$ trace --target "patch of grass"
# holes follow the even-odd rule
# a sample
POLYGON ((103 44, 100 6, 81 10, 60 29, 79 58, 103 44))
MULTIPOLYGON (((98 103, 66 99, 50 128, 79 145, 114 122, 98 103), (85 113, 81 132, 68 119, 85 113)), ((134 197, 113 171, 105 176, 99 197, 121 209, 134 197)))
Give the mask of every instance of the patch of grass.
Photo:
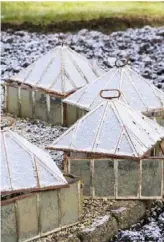
POLYGON ((25 22, 28 22, 33 24, 46 25, 57 22, 68 21, 76 21, 89 20, 103 18, 117 17, 128 18, 126 17, 139 18, 143 17, 150 19, 159 18, 164 19, 164 2, 1 2, 1 19, 2 23, 21 24, 25 22))

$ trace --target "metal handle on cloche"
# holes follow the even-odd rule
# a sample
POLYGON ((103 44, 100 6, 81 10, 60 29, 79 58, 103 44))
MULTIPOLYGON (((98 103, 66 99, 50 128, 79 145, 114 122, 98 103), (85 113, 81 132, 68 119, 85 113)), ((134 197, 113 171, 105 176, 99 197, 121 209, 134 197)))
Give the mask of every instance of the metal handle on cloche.
POLYGON ((105 90, 101 90, 100 93, 100 97, 104 99, 109 99, 109 100, 113 99, 118 98, 121 96, 121 92, 117 89, 103 89, 105 90), (111 92, 114 91, 118 92, 118 95, 116 96, 109 97, 103 96, 103 92, 109 92, 107 91, 111 92))
POLYGON ((115 65, 117 68, 123 67, 129 64, 130 64, 129 61, 129 56, 122 59, 123 60, 117 59, 116 58, 115 65), (122 64, 119 63, 122 62, 122 64))

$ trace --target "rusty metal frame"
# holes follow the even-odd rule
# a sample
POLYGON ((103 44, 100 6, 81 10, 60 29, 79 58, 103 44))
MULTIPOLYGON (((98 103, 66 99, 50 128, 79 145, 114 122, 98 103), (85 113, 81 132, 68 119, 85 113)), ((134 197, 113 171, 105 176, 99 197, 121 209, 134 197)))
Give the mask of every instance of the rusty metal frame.
POLYGON ((102 157, 119 159, 130 159, 139 160, 142 158, 140 157, 126 156, 120 155, 116 155, 103 153, 97 152, 87 152, 83 150, 77 150, 66 148, 59 148, 51 146, 46 146, 45 149, 53 150, 57 150, 67 152, 72 152, 83 153, 91 155, 91 157, 89 158, 88 156, 88 159, 91 159, 93 157, 95 156, 93 155, 99 155, 102 159, 102 157))
POLYGON ((10 198, 5 200, 1 200, 1 206, 7 205, 12 203, 18 200, 20 200, 24 199, 28 197, 34 196, 36 194, 34 193, 27 193, 29 194, 24 194, 19 196, 13 197, 15 198, 10 198))
MULTIPOLYGON (((159 160, 160 161, 162 166, 161 173, 162 176, 161 177, 162 182, 161 183, 161 196, 142 196, 141 194, 142 190, 141 192, 142 184, 142 168, 143 160, 145 163, 147 159, 144 159, 140 161, 140 170, 141 168, 140 173, 141 177, 141 181, 140 188, 141 186, 140 190, 140 194, 139 198, 144 200, 149 199, 149 200, 152 199, 152 200, 155 199, 162 199, 163 197, 163 185, 164 179, 163 172, 164 164, 163 166, 164 160, 164 156, 162 159, 158 158, 156 158, 154 157, 154 161, 155 160, 159 160)), ((153 160, 153 159, 150 158, 147 158, 152 160, 153 160)))
POLYGON ((116 89, 104 89, 100 91, 100 96, 101 98, 110 100, 113 99, 118 98, 122 95, 121 94, 120 90, 116 89), (112 92, 113 91, 117 91, 118 92, 118 96, 108 97, 103 96, 103 92, 112 92))
POLYGON ((69 184, 63 184, 65 185, 50 186, 45 187, 41 188, 34 188, 18 189, 10 191, 1 191, 1 194, 4 195, 12 195, 10 194, 25 192, 25 193, 27 192, 31 193, 32 192, 38 192, 52 190, 58 189, 65 188, 69 187, 69 184))
MULTIPOLYGON (((64 169, 70 172, 71 172, 71 160, 89 160, 90 162, 90 196, 83 196, 86 198, 99 199, 108 198, 106 199, 117 200, 125 200, 130 199, 134 200, 141 199, 149 199, 147 200, 156 199, 163 199, 163 184, 164 176, 162 171, 161 194, 161 196, 148 196, 150 197, 141 196, 142 180, 142 161, 146 160, 147 159, 140 160, 139 161, 133 160, 134 161, 138 162, 138 172, 137 170, 138 176, 138 189, 137 196, 118 196, 118 161, 122 161, 123 163, 123 160, 117 159, 110 159, 113 161, 114 165, 114 175, 115 179, 114 186, 114 196, 104 196, 106 197, 95 196, 94 189, 94 187, 92 181, 94 174, 94 163, 95 159, 83 158, 82 159, 78 158, 73 158, 66 156, 67 161, 64 166, 64 169)), ((163 166, 164 161, 164 157, 149 157, 148 159, 152 159, 156 160, 158 159, 161 163, 162 161, 162 170, 163 172, 164 164, 163 166)), ((103 161, 105 159, 107 160, 107 156, 106 158, 102 158, 96 158, 97 160, 101 160, 103 161)))
MULTIPOLYGON (((41 232, 41 228, 40 211, 41 207, 40 206, 40 193, 32 193, 24 195, 23 195, 15 198, 4 201, 1 202, 2 206, 4 206, 13 203, 14 205, 15 212, 16 226, 17 238, 19 242, 20 240, 20 235, 19 231, 20 225, 18 205, 18 202, 19 200, 34 196, 36 197, 36 203, 38 227, 38 233, 37 235, 25 240, 22 241, 27 242, 32 241, 35 239, 37 239, 51 234, 55 232, 57 232, 63 229, 65 229, 72 226, 76 225, 80 222, 79 221, 71 224, 62 226, 60 222, 59 225, 59 227, 47 232, 43 233, 41 232)), ((80 211, 78 208, 78 215, 80 219, 80 211)), ((58 190, 58 195, 60 192, 60 190, 58 190)), ((79 191, 79 186, 78 187, 78 193, 79 191)), ((78 196, 78 200, 80 200, 79 198, 78 196)), ((61 218, 61 216, 58 217, 61 218)), ((59 203, 59 198, 58 201, 59 203)), ((59 209, 60 211, 60 206, 59 209)), ((79 184, 79 182, 77 183, 79 184)), ((61 205, 61 202, 60 203, 61 205)), ((80 204, 79 205, 80 207, 80 204)))
POLYGON ((78 89, 75 89, 65 94, 62 94, 48 89, 43 87, 36 86, 31 84, 23 83, 23 82, 19 80, 15 80, 9 79, 4 81, 8 84, 7 85, 15 86, 14 87, 22 86, 26 89, 27 88, 32 88, 33 90, 40 91, 44 91, 45 93, 55 95, 57 97, 61 98, 65 98, 71 94, 72 94, 78 89))
POLYGON ((22 116, 22 112, 21 97, 21 90, 24 89, 29 91, 29 90, 31 91, 32 99, 32 118, 36 118, 35 112, 36 108, 36 92, 43 92, 46 96, 47 116, 46 114, 47 120, 45 121, 49 122, 50 120, 51 107, 50 96, 51 95, 61 99, 61 107, 60 105, 61 111, 61 125, 64 125, 65 120, 67 120, 67 116, 66 109, 65 111, 66 106, 62 101, 64 98, 73 93, 73 92, 68 93, 70 94, 64 95, 59 95, 58 93, 52 92, 51 92, 46 89, 45 90, 41 88, 36 88, 32 86, 20 83, 8 81, 8 82, 5 83, 5 101, 5 112, 9 111, 8 110, 8 86, 14 87, 18 89, 18 112, 20 117, 22 116))
MULTIPOLYGON (((10 191, 1 191, 1 195, 10 195, 16 193, 20 193, 25 192, 25 193, 29 192, 30 193, 37 192, 46 191, 59 189, 63 188, 67 188, 71 185, 68 184, 71 184, 79 180, 80 178, 77 176, 75 176, 71 174, 64 174, 64 176, 69 177, 73 179, 70 183, 69 181, 68 183, 63 185, 49 186, 41 188, 40 187, 36 188, 30 188, 22 189, 18 189, 10 191)), ((20 195, 19 197, 21 197, 20 195)))

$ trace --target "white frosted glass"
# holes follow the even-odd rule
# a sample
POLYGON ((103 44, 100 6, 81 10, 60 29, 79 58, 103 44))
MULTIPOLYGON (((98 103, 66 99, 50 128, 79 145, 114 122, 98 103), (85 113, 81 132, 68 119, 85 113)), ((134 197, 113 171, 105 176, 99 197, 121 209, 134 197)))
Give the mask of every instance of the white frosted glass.
POLYGON ((57 78, 55 83, 54 84, 51 89, 52 90, 58 93, 63 93, 64 89, 64 83, 62 77, 60 76, 62 75, 58 76, 58 78, 57 78))
POLYGON ((51 59, 49 63, 46 64, 49 65, 45 68, 42 78, 41 76, 41 80, 39 82, 39 86, 43 86, 49 88, 51 88, 52 84, 53 84, 59 75, 61 71, 61 59, 59 55, 59 54, 56 53, 56 55, 51 57, 51 59))
POLYGON ((24 82, 25 78, 26 78, 33 68, 34 67, 34 63, 33 63, 27 67, 23 69, 17 74, 10 78, 13 80, 19 80, 23 82, 24 82))
POLYGON ((51 173, 55 173, 53 174, 57 176, 57 178, 63 181, 63 183, 67 183, 63 175, 57 166, 48 153, 40 148, 39 148, 28 141, 22 137, 17 135, 18 134, 14 134, 15 138, 16 136, 18 140, 19 138, 19 143, 21 143, 22 147, 23 147, 29 150, 29 152, 33 154, 34 156, 38 158, 37 160, 45 165, 50 169, 51 173))
POLYGON ((81 71, 82 73, 82 75, 76 66, 77 64, 78 66, 78 62, 73 63, 72 59, 74 60, 70 54, 66 53, 65 53, 63 57, 64 57, 64 66, 66 71, 71 78, 74 82, 76 86, 76 87, 80 87, 85 85, 86 83, 87 85, 87 82, 84 77, 85 76, 85 72, 81 71))
POLYGON ((141 128, 139 123, 140 117, 139 115, 139 119, 136 123, 131 117, 129 112, 131 112, 127 109, 124 109, 121 105, 119 106, 118 106, 120 117, 121 115, 121 119, 124 125, 128 127, 136 136, 137 137, 138 137, 142 140, 144 141, 142 142, 146 142, 148 146, 151 145, 152 145, 152 139, 149 138, 151 138, 151 134, 150 136, 146 131, 141 128), (126 116, 125 114, 126 111, 126 116))
POLYGON ((84 94, 80 99, 79 102, 80 106, 81 104, 86 106, 86 107, 90 109, 94 106, 95 107, 103 100, 100 96, 100 91, 104 89, 106 89, 107 85, 110 82, 108 81, 112 82, 113 79, 116 74, 115 71, 109 71, 109 72, 105 74, 101 77, 94 81, 85 89, 84 94))
POLYGON ((94 73, 88 60, 79 55, 75 52, 72 52, 71 50, 71 55, 75 62, 77 63, 81 70, 85 75, 89 83, 90 82, 94 80, 96 80, 97 77, 95 73, 94 73))
POLYGON ((130 136, 130 138, 134 148, 135 148, 136 151, 139 156, 143 155, 143 153, 145 153, 149 148, 145 142, 143 143, 140 142, 133 134, 132 132, 131 134, 131 130, 130 132, 128 128, 127 130, 130 136))
POLYGON ((55 145, 56 141, 54 143, 55 147, 59 148, 60 147, 70 148, 72 138, 74 138, 72 136, 75 128, 70 127, 72 128, 69 130, 69 132, 66 131, 59 141, 58 140, 57 145, 56 143, 55 145))
POLYGON ((119 121, 114 112, 112 108, 110 106, 107 111, 105 116, 104 119, 103 125, 102 125, 100 134, 99 136, 97 146, 96 144, 97 151, 106 150, 109 152, 114 152, 116 148, 116 144, 117 145, 121 130, 121 126, 119 121))
POLYGON ((33 161, 31 155, 28 153, 20 146, 13 140, 9 134, 6 133, 4 134, 6 147, 7 152, 7 156, 10 169, 11 180, 13 189, 21 189, 25 188, 34 187, 37 185, 36 182, 35 174, 33 164, 34 166, 33 161))
POLYGON ((116 154, 128 155, 132 156, 134 153, 135 155, 135 153, 131 146, 130 145, 129 141, 128 140, 128 139, 124 133, 121 139, 121 141, 117 149, 116 154))
POLYGON ((7 166, 7 162, 6 160, 4 146, 2 138, 1 139, 1 153, 0 162, 1 168, 0 166, 1 172, 1 191, 8 190, 6 191, 11 190, 10 180, 7 166))
POLYGON ((40 184, 40 186, 43 187, 51 186, 60 185, 64 183, 62 182, 58 179, 51 173, 47 170, 45 166, 40 163, 41 162, 37 161, 38 174, 40 179, 39 178, 40 184))
POLYGON ((153 87, 155 92, 158 97, 159 102, 160 100, 161 107, 164 107, 164 92, 155 87, 153 87))
MULTIPOLYGON (((64 79, 64 91, 65 93, 70 92, 76 89, 76 88, 72 83, 67 77, 65 74, 64 79)), ((72 80, 72 77, 71 78, 72 80)))
MULTIPOLYGON (((143 78, 143 77, 138 75, 137 73, 132 70, 130 70, 129 73, 129 75, 133 82, 136 86, 139 91, 140 95, 141 94, 143 101, 144 99, 146 104, 147 103, 150 109, 151 107, 153 108, 161 106, 159 101, 155 94, 151 85, 152 84, 148 84, 148 81, 143 78)), ((139 105, 138 110, 140 107, 139 105)), ((144 110, 143 108, 142 110, 144 110)))
POLYGON ((75 139, 73 140, 72 147, 75 147, 80 150, 83 149, 87 150, 92 150, 92 147, 96 138, 96 133, 97 135, 99 125, 101 121, 101 117, 102 117, 104 111, 104 107, 102 106, 101 106, 93 112, 91 113, 93 114, 86 117, 83 117, 78 124, 78 127, 77 127, 75 139))
POLYGON ((34 65, 33 69, 28 77, 26 82, 29 83, 35 83, 39 81, 48 63, 51 59, 52 55, 53 52, 51 51, 49 52, 45 55, 38 59, 34 64, 34 65))
POLYGON ((63 100, 64 103, 77 104, 77 103, 80 99, 84 92, 84 91, 88 85, 87 85, 83 87, 78 90, 72 94, 68 97, 63 100))
POLYGON ((139 110, 145 110, 145 107, 143 103, 141 98, 134 87, 130 81, 129 77, 127 76, 125 72, 124 71, 122 78, 121 92, 123 92, 125 97, 128 102, 128 104, 134 108, 134 109, 139 110))

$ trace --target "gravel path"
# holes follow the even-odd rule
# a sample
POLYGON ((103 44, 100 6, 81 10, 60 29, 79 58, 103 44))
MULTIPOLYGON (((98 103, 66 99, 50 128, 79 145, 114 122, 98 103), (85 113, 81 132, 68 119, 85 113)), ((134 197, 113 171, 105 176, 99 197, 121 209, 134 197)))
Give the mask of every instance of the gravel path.
MULTIPOLYGON (((115 32, 110 35, 106 35, 96 31, 89 31, 85 29, 73 34, 70 33, 66 34, 49 34, 29 33, 25 31, 21 31, 13 32, 11 29, 6 32, 2 32, 1 45, 1 73, 2 81, 15 73, 19 72, 22 68, 26 67, 43 54, 57 45, 64 43, 89 58, 94 59, 105 69, 111 68, 114 64, 115 58, 118 56, 130 56, 131 64, 140 71, 141 75, 152 80, 157 87, 164 89, 164 28, 152 28, 148 26, 140 29, 129 29, 126 31, 115 32)), ((152 211, 148 219, 134 226, 129 230, 125 231, 120 231, 117 237, 114 241, 129 242, 156 241, 160 242, 164 241, 164 212, 163 207, 157 205, 152 211)), ((46 145, 50 144, 53 140, 64 132, 65 128, 57 126, 52 126, 40 121, 34 120, 34 121, 16 118, 15 119, 15 125, 13 129, 35 144, 43 148, 46 145)), ((60 167, 62 162, 63 153, 51 151, 52 158, 60 167)), ((89 217, 85 217, 84 222, 92 217, 92 213, 89 217)), ((98 208, 102 208, 101 202, 98 208)), ((0 90, 1 93, 3 94, 2 90, 0 90)), ((101 211, 103 209, 97 209, 101 211)))

